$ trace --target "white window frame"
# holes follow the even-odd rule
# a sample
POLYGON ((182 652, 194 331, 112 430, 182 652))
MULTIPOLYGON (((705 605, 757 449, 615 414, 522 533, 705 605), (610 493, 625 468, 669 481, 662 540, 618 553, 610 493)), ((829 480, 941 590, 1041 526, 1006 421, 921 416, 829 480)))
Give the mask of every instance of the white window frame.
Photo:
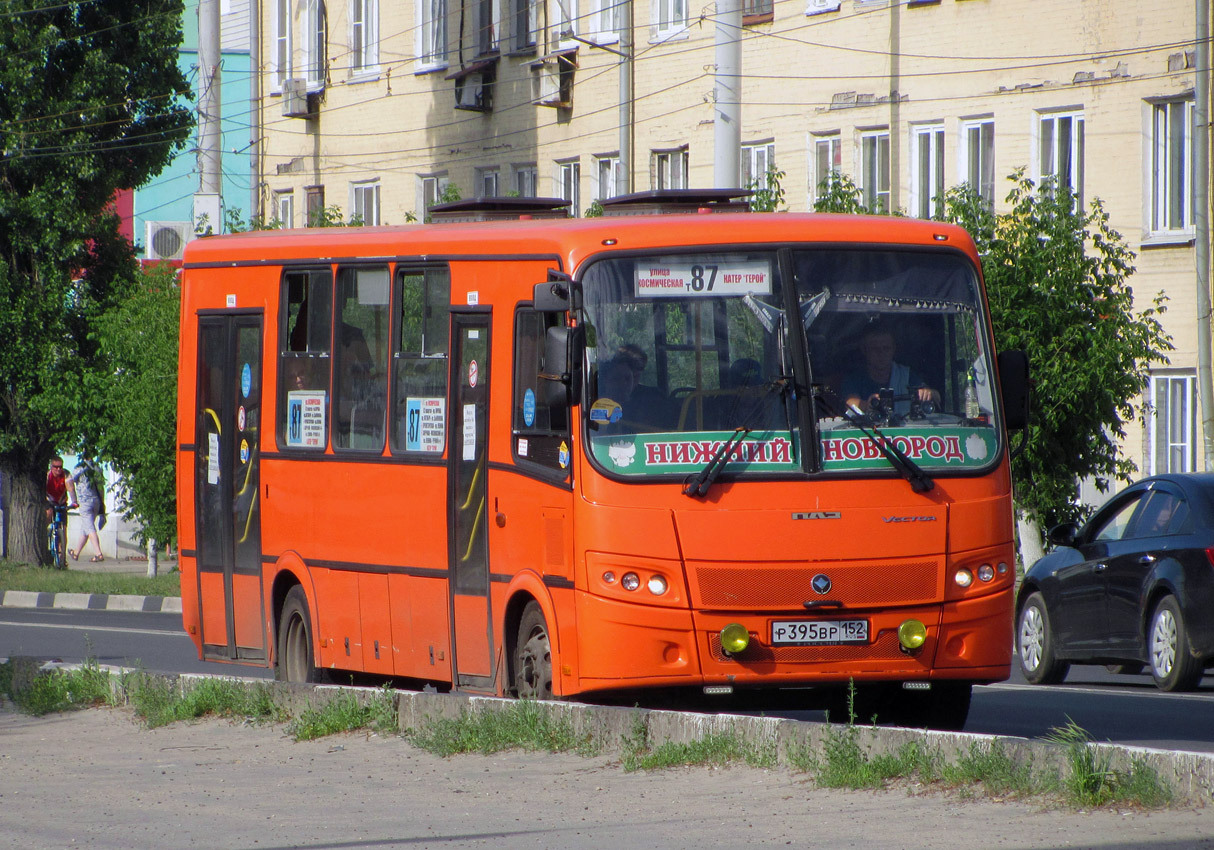
POLYGON ((960 125, 959 141, 958 172, 960 181, 967 184, 984 199, 989 207, 993 209, 995 202, 995 125, 993 117, 984 117, 963 120, 960 125))
POLYGON ((650 29, 650 43, 659 43, 674 39, 687 38, 690 21, 689 0, 651 0, 651 7, 652 23, 650 29))
POLYGON ((588 0, 589 10, 587 24, 587 39, 597 44, 611 44, 619 41, 619 13, 620 3, 627 0, 588 0))
POLYGON ((934 122, 929 124, 911 125, 911 157, 910 209, 912 216, 923 219, 931 219, 942 205, 945 187, 944 152, 945 130, 942 122, 934 122))
POLYGON ((475 193, 477 197, 496 197, 501 195, 500 170, 497 166, 491 167, 477 167, 475 173, 476 185, 479 189, 475 193))
POLYGON ((502 17, 501 0, 476 0, 473 9, 476 21, 476 48, 478 55, 483 55, 496 52, 500 47, 502 23, 502 17))
POLYGON ((350 0, 350 76, 355 77, 377 74, 379 70, 379 0, 350 0))
POLYGON ((743 144, 740 149, 739 166, 740 170, 739 179, 739 187, 745 189, 755 189, 770 188, 768 176, 775 168, 775 150, 774 141, 769 140, 759 142, 743 144))
POLYGON ((295 227, 294 204, 294 189, 275 191, 273 196, 275 212, 275 218, 281 223, 283 228, 289 229, 295 227))
POLYGON ((1146 466, 1148 475, 1197 471, 1198 402, 1195 371, 1190 370, 1176 372, 1157 372, 1150 375, 1148 391, 1150 404, 1146 466))
POLYGON ((680 189, 688 189, 689 159, 689 148, 685 146, 677 149, 661 150, 655 150, 651 152, 651 188, 655 190, 680 189))
POLYGON ((819 189, 825 181, 830 180, 832 184, 839 179, 842 173, 842 137, 839 131, 828 133, 810 134, 808 146, 809 155, 808 172, 810 176, 810 184, 808 188, 808 208, 812 210, 819 199, 819 189))
POLYGON ((1049 112, 1038 112, 1035 118, 1034 140, 1036 149, 1034 159, 1037 166, 1037 176, 1039 184, 1049 177, 1055 177, 1057 185, 1068 185, 1074 194, 1077 206, 1082 209, 1084 205, 1085 135, 1085 119, 1083 110, 1061 110, 1049 112), (1067 133, 1061 132, 1064 126, 1070 127, 1067 133))
POLYGON ((293 68, 291 14, 291 0, 274 0, 273 7, 274 44, 272 84, 273 91, 279 92, 282 90, 285 80, 290 78, 293 68))
POLYGON ((444 69, 448 66, 447 54, 448 50, 447 27, 448 0, 415 0, 416 19, 417 21, 415 46, 416 56, 416 73, 422 73, 444 69))
POLYGON ((512 50, 520 52, 529 51, 536 48, 539 40, 539 12, 543 0, 511 0, 512 50))
POLYGON ((1194 199, 1192 185, 1192 150, 1195 104, 1192 98, 1151 102, 1149 167, 1150 189, 1149 229, 1152 234, 1161 236, 1190 235, 1194 233, 1194 199))
POLYGON ((525 163, 523 164, 516 164, 513 168, 514 187, 520 197, 533 198, 538 196, 538 169, 536 163, 525 163))
POLYGON ((577 40, 565 37, 567 34, 575 36, 580 35, 582 28, 579 13, 579 0, 549 0, 549 20, 552 24, 551 42, 554 48, 577 47, 577 40))
POLYGON ((303 72, 310 91, 316 91, 324 87, 326 76, 326 25, 325 0, 303 0, 303 72))
POLYGON ((602 201, 616 196, 619 184, 620 161, 618 153, 602 155, 596 155, 592 189, 595 199, 602 201))
POLYGON ((580 188, 581 172, 579 159, 560 161, 555 163, 554 181, 557 188, 557 196, 570 202, 569 213, 571 217, 577 217, 581 215, 580 200, 580 188))
POLYGON ((424 221, 433 205, 440 202, 441 197, 449 184, 449 178, 446 172, 427 175, 418 175, 418 190, 417 201, 418 219, 424 221))
POLYGON ((858 167, 856 171, 864 205, 871 211, 880 211, 891 212, 891 184, 890 133, 888 128, 860 131, 857 149, 858 167))
POLYGON ((350 184, 350 203, 351 217, 360 217, 364 226, 377 226, 381 224, 380 214, 381 206, 381 185, 378 179, 354 182, 350 184))

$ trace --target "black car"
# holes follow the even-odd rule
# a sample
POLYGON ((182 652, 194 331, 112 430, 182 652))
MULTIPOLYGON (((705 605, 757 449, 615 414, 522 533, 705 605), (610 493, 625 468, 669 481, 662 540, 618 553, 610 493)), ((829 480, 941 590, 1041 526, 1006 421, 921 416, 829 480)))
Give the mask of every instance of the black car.
POLYGON ((1017 600, 1016 639, 1021 668, 1028 682, 1057 683, 1065 677, 1071 663, 1116 665, 1127 673, 1148 666, 1158 687, 1168 691, 1193 690, 1207 665, 1214 662, 1214 473, 1156 475, 1138 482, 1117 493, 1081 527, 1071 522, 1051 529, 1048 538, 1055 548, 1026 572, 1017 600))

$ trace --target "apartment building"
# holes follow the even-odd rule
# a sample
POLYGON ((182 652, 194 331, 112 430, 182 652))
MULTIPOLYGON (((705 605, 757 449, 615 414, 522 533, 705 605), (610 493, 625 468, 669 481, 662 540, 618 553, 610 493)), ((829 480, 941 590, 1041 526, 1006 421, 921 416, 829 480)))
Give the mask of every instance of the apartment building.
MULTIPOLYGON (((1176 345, 1170 366, 1152 374, 1146 426, 1132 428, 1126 448, 1144 473, 1195 468, 1197 457, 1195 278, 1191 173, 1194 91, 1194 5, 1187 0, 742 0, 738 186, 746 186, 777 172, 790 210, 811 209, 820 183, 834 170, 850 175, 870 203, 929 217, 945 188, 966 181, 1001 208, 1013 169, 1066 182, 1086 201, 1102 198, 1114 226, 1138 254, 1133 286, 1145 304, 1160 290, 1171 298, 1164 322, 1176 345)), ((257 93, 262 144, 258 177, 265 217, 302 227, 316 210, 334 205, 372 225, 421 219, 449 185, 463 197, 511 194, 564 197, 580 215, 598 198, 654 188, 708 187, 714 183, 715 3, 661 0, 260 0, 257 93)))

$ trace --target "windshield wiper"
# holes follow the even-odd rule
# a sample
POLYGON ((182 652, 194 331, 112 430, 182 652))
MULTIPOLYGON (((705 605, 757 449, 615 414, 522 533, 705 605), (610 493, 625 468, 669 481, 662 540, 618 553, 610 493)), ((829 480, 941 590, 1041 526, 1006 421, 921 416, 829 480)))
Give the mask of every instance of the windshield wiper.
POLYGON ((910 484, 913 490, 921 493, 929 491, 935 487, 935 481, 929 476, 891 440, 886 437, 859 409, 842 404, 816 384, 813 389, 813 398, 834 415, 840 416, 859 429, 869 440, 873 442, 891 464, 910 484))
POLYGON ((683 488, 683 493, 690 497, 697 498, 705 496, 716 479, 724 468, 734 450, 750 432, 750 428, 746 426, 738 426, 730 436, 718 446, 707 463, 701 471, 689 477, 685 482, 683 488))

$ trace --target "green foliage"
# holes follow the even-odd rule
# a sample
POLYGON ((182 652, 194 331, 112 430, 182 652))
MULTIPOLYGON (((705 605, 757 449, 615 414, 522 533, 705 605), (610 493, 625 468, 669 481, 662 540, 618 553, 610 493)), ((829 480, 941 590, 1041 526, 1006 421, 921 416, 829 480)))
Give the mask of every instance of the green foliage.
POLYGON ((368 728, 381 733, 395 733, 399 730, 394 712, 385 709, 381 702, 385 699, 390 702, 390 694, 385 690, 380 702, 362 703, 354 693, 344 692, 317 707, 308 706, 288 724, 287 730, 297 741, 310 740, 334 734, 368 728))
POLYGON ((960 789, 963 795, 969 796, 974 789, 981 788, 989 797, 1021 799, 1032 795, 1035 789, 1032 763, 1017 762, 1000 740, 996 739, 989 742, 976 741, 971 744, 967 752, 958 757, 956 763, 942 767, 942 780, 948 784, 960 789))
MULTIPOLYGON (((283 228, 285 223, 276 217, 267 220, 262 216, 251 216, 246 222, 240 208, 227 208, 225 212, 225 227, 227 233, 238 233, 251 231, 274 230, 283 228)), ((196 228, 196 233, 205 233, 206 220, 201 218, 196 228)))
POLYGON ((175 480, 177 353, 180 295, 174 268, 158 264, 138 274, 135 282, 126 289, 124 299, 95 320, 92 338, 97 342, 103 368, 86 376, 88 407, 92 413, 92 437, 100 454, 121 476, 120 494, 125 516, 138 522, 141 536, 166 543, 176 537, 176 484, 175 480))
POLYGON ((187 102, 191 87, 177 65, 183 5, 179 0, 54 4, 33 0, 14 0, 5 5, 5 21, 0 34, 0 148, 0 340, 0 471, 14 480, 14 498, 10 508, 10 553, 26 563, 39 560, 42 489, 48 458, 58 450, 88 442, 97 424, 81 416, 86 374, 103 366, 88 332, 94 319, 111 305, 134 269, 133 248, 119 235, 117 217, 108 209, 117 190, 136 187, 161 170, 186 143, 193 120, 187 102))
POLYGON ((162 573, 153 578, 127 573, 66 570, 22 565, 7 561, 0 561, 0 590, 16 590, 55 593, 81 593, 175 597, 180 596, 180 575, 177 571, 162 573))
POLYGON ((782 186, 782 182, 785 176, 785 172, 770 168, 765 175, 752 180, 746 188, 753 191, 750 201, 751 212, 774 212, 780 209, 785 201, 785 191, 782 186))
POLYGON ((604 213, 603 205, 599 199, 594 199, 588 208, 583 212, 583 217, 587 218, 602 217, 604 213))
POLYGON ((689 742, 678 742, 666 741, 651 750, 647 745, 642 749, 625 749, 622 760, 625 771, 668 769, 674 767, 703 765, 722 766, 733 764, 744 764, 751 767, 774 768, 777 762, 777 751, 774 742, 754 743, 735 733, 710 733, 702 737, 689 742))
POLYGON ((277 721, 284 719, 284 711, 274 703, 272 692, 265 683, 247 684, 228 679, 206 678, 196 680, 189 689, 182 691, 176 682, 162 677, 135 673, 127 683, 128 698, 136 713, 150 729, 185 720, 191 720, 206 716, 237 717, 250 720, 277 721))
POLYGON ((1148 383, 1150 364, 1165 363, 1172 346, 1158 319, 1165 309, 1163 293, 1137 310, 1129 282, 1135 256, 1113 228, 1100 200, 1093 201, 1087 212, 1078 209, 1070 192, 1051 183, 1038 187, 1020 171, 1012 176, 1013 188, 1007 199, 1011 211, 996 215, 974 191, 962 186, 946 193, 945 217, 969 230, 982 256, 996 342, 1000 349, 1023 349, 1028 353, 1033 377, 1033 406, 1026 450, 1013 463, 1018 508, 1046 526, 1080 517, 1076 503, 1079 479, 1094 477, 1102 490, 1110 479, 1126 480, 1136 469, 1130 460, 1118 456, 1118 444, 1135 412, 1134 403, 1148 383))
POLYGON ((1149 807, 1163 806, 1170 802, 1173 796, 1171 790, 1159 777, 1156 771, 1140 758, 1132 760, 1130 772, 1124 773, 1112 769, 1110 755, 1094 747, 1088 733, 1069 718, 1066 726, 1053 729, 1046 739, 1065 748, 1069 771, 1063 779, 1063 789, 1069 802, 1076 807, 1095 807, 1118 803, 1132 803, 1149 807))
POLYGON ((869 214, 870 212, 864 204, 862 191, 849 176, 838 172, 832 172, 818 184, 814 208, 814 212, 856 214, 869 214))
POLYGON ((415 746, 442 757, 475 752, 487 754, 513 749, 532 751, 563 752, 574 751, 587 756, 596 753, 599 747, 590 737, 577 735, 566 718, 553 718, 551 711, 532 700, 518 700, 497 711, 475 708, 462 712, 458 718, 429 719, 421 728, 409 731, 408 736, 415 746))
POLYGON ((308 217, 307 226, 319 228, 332 227, 353 227, 362 226, 364 223, 361 217, 352 214, 348 221, 343 219, 340 207, 335 204, 310 211, 308 217))
POLYGON ((34 716, 40 716, 50 713, 110 704, 113 700, 109 674, 101 670, 95 661, 91 660, 80 667, 73 669, 54 669, 36 674, 21 687, 16 687, 10 672, 8 679, 8 686, 11 697, 21 711, 34 716))

